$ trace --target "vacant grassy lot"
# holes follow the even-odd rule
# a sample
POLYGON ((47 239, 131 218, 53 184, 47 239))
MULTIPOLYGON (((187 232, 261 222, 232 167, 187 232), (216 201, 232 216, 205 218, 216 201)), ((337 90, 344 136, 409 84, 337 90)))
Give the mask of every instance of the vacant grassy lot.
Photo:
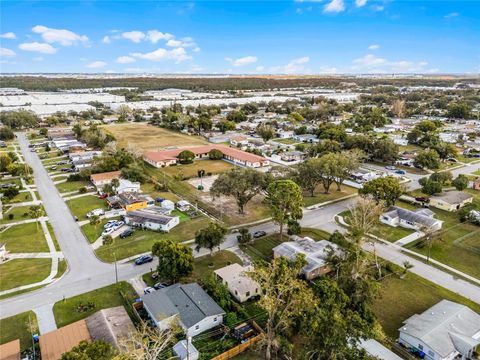
POLYGON ((79 220, 86 220, 86 214, 91 211, 98 208, 106 209, 108 208, 105 199, 100 199, 96 196, 91 195, 87 195, 77 198, 66 201, 66 203, 69 207, 73 215, 78 217, 79 220))
POLYGON ((51 259, 16 259, 7 262, 0 265, 0 291, 2 291, 41 281, 50 275, 51 263, 51 259))
POLYGON ((480 305, 479 305, 452 292, 434 284, 412 273, 408 273, 404 279, 400 279, 397 275, 393 274, 385 278, 382 282, 380 296, 374 301, 373 308, 375 313, 379 321, 382 325, 387 335, 393 339, 398 339, 398 328, 402 327, 402 322, 414 314, 419 314, 440 301, 445 299, 461 303, 466 305, 476 312, 480 312, 480 305))
POLYGON ((12 253, 42 252, 48 252, 49 250, 41 225, 33 223, 27 223, 29 224, 15 225, 0 233, 0 243, 5 243, 8 251, 12 253))
POLYGON ((349 195, 356 194, 358 191, 354 188, 346 185, 342 185, 341 191, 337 191, 336 185, 335 184, 330 188, 330 192, 327 194, 325 194, 324 188, 322 185, 318 185, 316 189, 313 197, 308 193, 304 193, 304 202, 306 207, 316 204, 323 203, 323 202, 335 200, 349 195))
POLYGON ((56 184, 56 186, 60 193, 76 191, 80 190, 79 189, 88 185, 90 185, 90 183, 86 181, 67 181, 62 183, 56 184))
POLYGON ((33 200, 31 195, 30 192, 20 192, 20 193, 11 199, 7 201, 6 199, 2 199, 4 203, 9 204, 24 202, 28 202, 33 200))
POLYGON ((0 224, 5 224, 9 223, 22 221, 31 218, 28 214, 30 206, 26 206, 14 207, 8 210, 6 205, 4 208, 4 217, 1 221, 0 219, 0 224), (10 218, 10 214, 12 214, 14 218, 10 219, 10 218))
POLYGON ((189 164, 173 166, 162 168, 162 171, 178 179, 190 178, 198 176, 198 170, 205 170, 205 174, 216 174, 224 172, 234 168, 234 165, 225 161, 221 160, 209 160, 208 159, 204 160, 194 161, 193 163, 189 164))
POLYGON ((120 125, 114 125, 104 126, 103 129, 112 134, 116 139, 119 148, 125 148, 130 145, 142 150, 157 150, 162 148, 174 146, 177 147, 195 145, 202 145, 207 143, 207 141, 199 137, 191 135, 187 135, 161 128, 146 124, 122 124, 120 125))
POLYGON ((195 236, 196 231, 208 225, 208 219, 202 216, 196 217, 198 218, 187 220, 181 220, 180 224, 175 227, 168 233, 163 234, 155 231, 136 229, 133 235, 124 239, 116 238, 113 244, 102 246, 96 250, 97 256, 102 260, 108 262, 113 262, 115 253, 117 260, 123 259, 134 255, 151 251, 153 244, 160 239, 168 239, 177 242, 181 242, 193 239, 195 236))
POLYGON ((53 307, 53 311, 57 326, 62 327, 87 317, 100 310, 112 307, 129 305, 130 301, 133 301, 137 296, 137 295, 131 285, 125 282, 121 282, 116 285, 112 285, 57 302, 53 307), (120 291, 129 299, 125 301, 121 295, 120 291))
POLYGON ((32 328, 37 328, 37 321, 35 313, 33 311, 29 311, 11 317, 5 318, 0 320, 0 344, 8 343, 9 342, 18 339, 20 340, 20 345, 22 351, 32 346, 32 335, 30 331, 29 323, 33 325, 32 328))

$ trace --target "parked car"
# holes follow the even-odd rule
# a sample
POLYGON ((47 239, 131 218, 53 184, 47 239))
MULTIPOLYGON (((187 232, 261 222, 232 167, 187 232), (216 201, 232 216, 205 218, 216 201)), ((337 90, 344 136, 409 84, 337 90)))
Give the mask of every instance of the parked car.
POLYGON ((167 287, 168 285, 164 283, 159 282, 157 283, 153 286, 156 290, 157 290, 167 287))
POLYGON ((150 255, 143 255, 135 260, 135 264, 138 265, 140 265, 151 262, 153 261, 153 257, 150 255))
POLYGON ((110 220, 104 225, 104 229, 110 228, 118 221, 114 220, 110 220))
POLYGON ((155 201, 160 203, 164 201, 165 199, 161 197, 157 197, 155 200, 155 201))
POLYGON ((102 209, 95 209, 86 214, 86 217, 89 218, 96 215, 97 216, 105 215, 104 214, 104 210, 102 209))
POLYGON ((385 169, 390 170, 394 170, 397 168, 394 166, 388 165, 390 166, 385 166, 385 169))
POLYGON ((257 231, 253 233, 253 238, 259 238, 267 235, 268 234, 264 231, 257 231))
POLYGON ((152 287, 146 287, 144 290, 144 294, 148 294, 153 292, 157 290, 156 289, 152 287))
POLYGON ((66 161, 59 161, 58 160, 57 165, 64 165, 69 163, 66 161))
POLYGON ((49 168, 52 170, 56 170, 57 168, 58 167, 54 165, 49 168))
POLYGON ((431 200, 429 198, 425 197, 416 197, 415 200, 423 203, 427 203, 431 200))
POLYGON ((124 238, 131 236, 134 232, 134 230, 132 229, 128 229, 124 231, 118 236, 123 239, 124 238))
POLYGON ((47 155, 40 155, 39 158, 42 159, 46 159, 47 157, 47 155))
POLYGON ((99 195, 100 200, 101 199, 103 199, 107 198, 107 194, 103 194, 99 195))
POLYGON ((396 170, 395 173, 401 175, 405 175, 406 173, 406 171, 402 170, 396 170))
POLYGON ((112 234, 115 229, 112 227, 106 229, 102 232, 102 236, 106 236, 112 234))

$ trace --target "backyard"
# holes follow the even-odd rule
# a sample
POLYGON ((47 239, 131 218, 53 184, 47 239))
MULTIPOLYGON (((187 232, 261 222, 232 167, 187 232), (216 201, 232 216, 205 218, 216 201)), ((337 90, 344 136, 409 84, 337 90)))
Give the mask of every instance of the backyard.
MULTIPOLYGON (((32 336, 31 329, 37 329, 37 321, 35 313, 33 311, 29 311, 11 317, 5 318, 0 320, 0 344, 2 344, 18 339, 20 340, 20 346, 22 351, 32 346, 32 336), (31 324, 32 326, 28 325, 31 324)), ((33 332, 38 334, 38 331, 33 332)))
POLYGON ((44 252, 48 252, 49 250, 42 228, 40 224, 30 223, 12 226, 0 233, 0 243, 5 243, 7 251, 11 253, 21 253, 44 252))
POLYGON ((16 259, 8 261, 0 265, 0 292, 21 286, 38 282, 43 280, 49 276, 51 268, 51 259, 45 258, 31 258, 27 259, 16 259))
POLYGON ((175 146, 176 147, 196 145, 203 145, 207 143, 207 141, 199 137, 191 135, 187 135, 165 129, 151 125, 145 124, 129 124, 103 126, 102 128, 114 136, 117 140, 117 146, 120 148, 125 148, 131 146, 141 150, 158 150, 167 147, 175 146))
POLYGON ((54 304, 53 311, 57 327, 62 327, 85 318, 102 309, 120 306, 129 306, 138 296, 130 284, 126 282, 121 282, 116 285, 115 284, 60 301, 54 304), (125 295, 126 300, 122 297, 121 292, 125 295))

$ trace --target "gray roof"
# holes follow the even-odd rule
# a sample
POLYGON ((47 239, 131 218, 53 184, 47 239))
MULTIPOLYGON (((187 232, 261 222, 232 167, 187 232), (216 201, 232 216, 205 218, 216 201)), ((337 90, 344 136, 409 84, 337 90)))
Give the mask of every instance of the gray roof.
POLYGON ((405 320, 404 324, 399 331, 419 339, 429 346, 430 348, 443 357, 446 357, 453 352, 457 351, 464 354, 474 347, 480 344, 480 340, 472 337, 480 331, 480 315, 463 305, 447 300, 443 300, 419 315, 417 314, 405 320))
POLYGON ((432 196, 432 198, 441 200, 447 203, 452 205, 461 203, 464 201, 473 197, 472 195, 461 191, 450 191, 446 192, 442 192, 441 194, 434 196, 432 196))
POLYGON ((393 218, 399 218, 402 220, 411 222, 416 224, 420 224, 429 227, 433 226, 433 225, 441 220, 434 219, 433 216, 434 213, 427 209, 420 209, 413 211, 399 207, 393 206, 386 212, 382 216, 393 218))
POLYGON ((210 316, 221 315, 225 313, 221 307, 196 283, 188 284, 175 284, 170 286, 145 295, 142 298, 144 305, 156 319, 158 322, 178 314, 183 325, 189 328, 196 324, 205 318, 210 316))
POLYGON ((167 214, 169 210, 156 206, 151 207, 128 212, 126 215, 130 220, 139 223, 143 223, 148 222, 161 224, 165 225, 169 223, 174 217, 167 214))

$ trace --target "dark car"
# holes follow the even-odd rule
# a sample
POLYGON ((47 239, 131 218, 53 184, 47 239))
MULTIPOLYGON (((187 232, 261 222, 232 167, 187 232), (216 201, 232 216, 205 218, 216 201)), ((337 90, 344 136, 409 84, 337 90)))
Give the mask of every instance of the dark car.
POLYGON ((134 230, 130 229, 128 229, 124 231, 118 236, 121 238, 125 238, 131 236, 134 232, 134 230))
POLYGON ((135 260, 135 264, 138 265, 140 265, 151 262, 153 261, 153 257, 150 255, 143 255, 135 260))
POLYGON ((431 200, 430 199, 426 197, 416 197, 415 200, 420 202, 427 203, 431 200))
POLYGON ((264 231, 257 231, 253 233, 253 237, 255 238, 259 238, 264 236, 268 234, 264 231))
POLYGON ((153 286, 156 290, 157 290, 167 287, 168 285, 164 283, 159 282, 157 283, 153 286))
POLYGON ((155 201, 160 203, 164 201, 165 199, 161 197, 157 197, 155 200, 155 201))

